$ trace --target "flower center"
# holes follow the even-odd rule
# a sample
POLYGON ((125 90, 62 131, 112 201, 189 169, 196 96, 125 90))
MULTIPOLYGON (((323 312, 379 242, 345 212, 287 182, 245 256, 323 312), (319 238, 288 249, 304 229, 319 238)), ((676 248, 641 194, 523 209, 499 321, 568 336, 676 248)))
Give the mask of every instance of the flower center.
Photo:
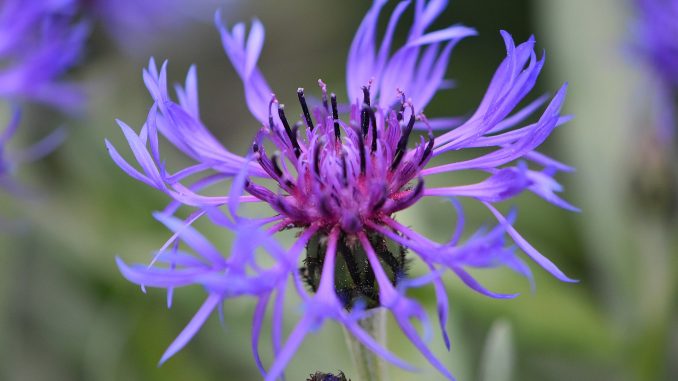
POLYGON ((290 125, 283 106, 273 96, 269 109, 269 125, 261 128, 253 145, 255 158, 270 177, 277 183, 278 189, 274 191, 249 181, 246 188, 249 193, 266 202, 297 226, 307 226, 314 222, 327 230, 338 225, 343 232, 350 234, 363 230, 365 221, 379 222, 382 218, 412 205, 422 196, 423 181, 418 174, 431 157, 434 140, 430 131, 428 143, 423 137, 417 146, 408 150, 407 146, 416 122, 415 109, 402 93, 400 108, 388 109, 372 106, 368 87, 363 87, 363 100, 346 106, 346 110, 341 110, 334 93, 328 97, 325 85, 319 81, 322 91, 322 104, 309 110, 302 88, 297 93, 302 112, 298 123, 290 125), (269 157, 264 146, 264 138, 275 146, 275 153, 269 157), (276 105, 279 124, 274 119, 271 110, 276 105), (349 115, 345 123, 338 117, 341 111, 349 115), (303 128, 305 132, 302 137, 298 130, 303 128))

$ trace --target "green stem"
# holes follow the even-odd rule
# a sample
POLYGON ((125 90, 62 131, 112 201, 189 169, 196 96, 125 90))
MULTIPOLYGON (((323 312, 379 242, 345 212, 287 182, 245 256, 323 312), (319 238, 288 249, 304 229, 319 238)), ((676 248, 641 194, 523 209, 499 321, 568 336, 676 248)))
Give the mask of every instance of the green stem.
MULTIPOLYGON (((385 363, 380 357, 376 355, 367 348, 351 334, 348 330, 344 329, 345 336, 353 362, 356 373, 356 377, 351 381, 383 381, 388 380, 385 363)), ((378 308, 373 315, 358 322, 360 326, 376 340, 379 344, 386 345, 386 309, 382 308, 378 308)))

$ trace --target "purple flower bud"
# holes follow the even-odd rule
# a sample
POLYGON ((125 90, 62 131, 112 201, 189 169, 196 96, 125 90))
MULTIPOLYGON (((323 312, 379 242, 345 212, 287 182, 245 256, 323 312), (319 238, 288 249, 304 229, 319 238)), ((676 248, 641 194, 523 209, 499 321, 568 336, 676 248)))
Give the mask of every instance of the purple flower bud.
MULTIPOLYGON (((338 376, 330 373, 315 372, 317 373, 315 373, 308 376, 310 377, 306 380, 309 381, 347 381, 346 377, 343 372, 339 372, 338 376)), ((350 378, 348 381, 351 381, 350 378)))

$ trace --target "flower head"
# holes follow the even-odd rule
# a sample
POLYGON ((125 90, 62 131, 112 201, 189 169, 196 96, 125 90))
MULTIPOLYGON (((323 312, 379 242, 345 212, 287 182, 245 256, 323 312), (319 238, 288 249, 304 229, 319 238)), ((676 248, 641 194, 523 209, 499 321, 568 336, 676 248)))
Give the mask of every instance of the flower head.
POLYGON ((40 0, 36 1, 6 0, 0 6, 0 60, 1 64, 0 75, 0 98, 16 100, 29 100, 56 106, 63 109, 75 109, 82 99, 79 89, 72 84, 60 80, 61 76, 77 62, 88 30, 84 24, 74 24, 75 2, 68 0, 40 0))
POLYGON ((530 270, 505 242, 506 234, 532 259, 562 281, 572 281, 528 243, 512 226, 514 214, 505 217, 493 205, 528 190, 563 209, 576 209, 555 194, 561 190, 553 175, 571 168, 535 151, 554 129, 568 119, 559 114, 565 95, 565 85, 555 94, 534 123, 523 122, 548 100, 544 95, 518 111, 516 107, 532 89, 545 60, 536 57, 533 38, 517 46, 509 34, 502 32, 507 52, 476 111, 455 129, 451 118, 427 119, 421 111, 440 88, 448 84, 444 77, 451 52, 459 41, 476 33, 471 27, 455 26, 430 32, 429 27, 445 7, 445 1, 398 2, 377 44, 377 24, 384 1, 375 1, 356 33, 347 61, 347 100, 331 92, 318 80, 320 100, 316 105, 307 100, 305 89, 298 88, 299 120, 274 96, 257 64, 264 40, 264 28, 256 19, 247 35, 244 23, 227 29, 217 13, 217 24, 227 56, 243 81, 247 106, 261 125, 245 157, 232 153, 211 135, 199 118, 196 68, 190 68, 184 87, 177 86, 177 102, 167 92, 166 63, 158 70, 152 59, 143 79, 155 102, 140 133, 119 121, 141 171, 127 162, 109 142, 105 142, 114 161, 132 177, 168 194, 174 201, 157 216, 174 234, 157 254, 152 266, 129 266, 117 261, 126 279, 141 285, 169 289, 199 283, 210 295, 200 310, 163 356, 162 362, 186 344, 211 312, 230 297, 249 296, 257 298, 251 343, 257 364, 269 381, 279 377, 305 336, 330 319, 341 323, 363 344, 397 366, 411 367, 378 344, 357 322, 378 307, 389 309, 403 332, 436 369, 450 379, 454 378, 432 353, 412 322, 422 321, 426 338, 430 327, 425 308, 406 294, 409 288, 432 284, 437 298, 438 315, 442 336, 449 349, 446 327, 448 302, 441 276, 448 269, 477 292, 496 298, 514 297, 486 290, 465 269, 505 266, 531 279, 530 270), (437 243, 395 220, 394 213, 412 206, 425 196, 450 199, 458 220, 450 242, 437 243), (456 197, 472 198, 484 204, 500 223, 492 229, 482 229, 463 242, 464 213, 456 197), (217 249, 190 225, 203 216, 236 235, 228 256, 217 249), (301 319, 282 343, 282 307, 290 277, 305 308, 301 319), (426 187, 428 176, 459 171, 476 171, 488 175, 478 183, 440 188, 426 187), (171 174, 161 159, 158 132, 197 164, 171 174), (274 362, 267 370, 258 355, 259 336, 268 306, 272 303, 274 362), (472 159, 433 166, 428 161, 447 152, 485 147, 483 153, 472 159), (409 6, 415 10, 407 41, 396 49, 391 46, 395 28, 409 6), (265 203, 272 211, 272 216, 256 219, 240 216, 240 203, 265 203), (416 254, 430 271, 415 279, 407 273, 407 257, 416 254), (273 236, 288 228, 300 232, 290 249, 283 248, 273 236), (230 193, 220 196, 202 194, 203 188, 231 180, 230 193), (194 211, 183 221, 173 216, 180 206, 190 206, 194 211), (265 267, 256 253, 263 249, 274 265, 265 267), (179 240, 196 253, 187 255, 179 240), (433 129, 446 131, 435 135, 433 129))

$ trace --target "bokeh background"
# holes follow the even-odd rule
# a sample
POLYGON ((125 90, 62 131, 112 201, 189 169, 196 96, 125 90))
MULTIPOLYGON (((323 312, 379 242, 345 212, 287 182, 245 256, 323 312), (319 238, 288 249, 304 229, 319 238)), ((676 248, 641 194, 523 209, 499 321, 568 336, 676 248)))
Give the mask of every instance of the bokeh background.
MULTIPOLYGON (((68 116, 36 106, 26 107, 20 135, 11 145, 18 149, 60 125, 68 130, 68 140, 48 158, 21 168, 16 175, 27 190, 23 198, 0 194, 0 211, 3 225, 0 231, 0 380, 260 380, 248 346, 253 300, 228 301, 223 327, 215 315, 185 349, 161 367, 156 366, 161 354, 192 316, 204 297, 199 287, 177 291, 172 309, 167 311, 164 293, 154 289, 145 294, 122 278, 113 261, 117 254, 129 262, 146 262, 169 234, 150 214, 166 205, 167 197, 124 175, 109 158, 103 143, 106 137, 119 147, 125 147, 115 117, 139 128, 151 104, 140 76, 149 56, 170 60, 170 78, 181 82, 191 62, 198 66, 202 119, 230 150, 244 154, 257 127, 245 106, 241 84, 224 54, 211 18, 218 6, 229 25, 259 17, 268 33, 260 65, 281 100, 293 104, 297 87, 311 88, 319 77, 339 93, 343 92, 346 54, 354 32, 370 3, 366 1, 224 1, 190 12, 190 20, 142 37, 128 34, 129 44, 114 42, 101 27, 96 26, 83 61, 70 75, 87 86, 88 103, 81 117, 68 116)), ((578 168, 576 172, 559 176, 565 187, 565 198, 584 209, 578 214, 566 212, 528 194, 506 204, 519 206, 518 228, 530 242, 581 283, 562 284, 535 266, 537 289, 531 293, 528 282, 509 272, 492 270, 476 273, 492 290, 522 293, 515 300, 492 300, 471 291, 452 276, 445 277, 451 304, 450 331, 453 349, 448 353, 436 335, 430 345, 460 380, 678 380, 678 318, 676 304, 678 246, 676 218, 662 195, 638 190, 657 168, 657 150, 647 142, 650 85, 642 65, 628 50, 632 11, 623 0, 551 0, 454 0, 436 26, 459 22, 477 28, 481 35, 463 41, 453 54, 448 75, 457 81, 457 89, 441 92, 426 111, 429 116, 465 115, 477 105, 493 72, 505 53, 498 30, 506 29, 520 42, 535 34, 539 46, 549 53, 535 95, 554 90, 565 81, 571 83, 565 110, 576 118, 554 132, 542 150, 578 168)), ((353 372, 340 327, 332 322, 306 340, 289 367, 287 380, 302 380, 316 370, 353 372)), ((427 200, 398 218, 439 240, 448 237, 455 223, 454 210, 440 202, 427 200)), ((392 350, 423 368, 415 375, 391 368, 392 380, 442 379, 407 342, 396 329, 388 340, 392 350)), ((471 226, 493 222, 488 212, 468 204, 471 226)), ((206 225, 201 228, 220 246, 227 249, 230 237, 206 225)), ((433 314, 436 307, 431 290, 425 289, 418 296, 433 314)), ((299 314, 295 300, 289 298, 287 330, 299 314)), ((262 337, 263 357, 270 361, 269 336, 262 337)), ((186 160, 175 153, 174 163, 186 160)))

